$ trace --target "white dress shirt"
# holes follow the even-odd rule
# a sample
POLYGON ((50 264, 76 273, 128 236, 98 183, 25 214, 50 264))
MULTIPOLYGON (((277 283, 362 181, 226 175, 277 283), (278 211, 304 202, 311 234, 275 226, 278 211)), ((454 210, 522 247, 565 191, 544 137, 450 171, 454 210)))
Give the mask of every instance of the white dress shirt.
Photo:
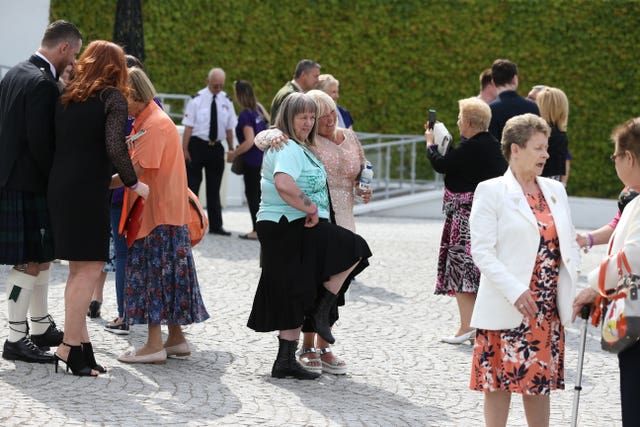
MULTIPOLYGON (((192 128, 192 135, 208 142, 211 113, 211 103, 213 95, 207 86, 199 91, 197 95, 189 101, 185 109, 182 124, 192 128)), ((227 94, 223 90, 216 95, 216 103, 218 130, 216 140, 223 141, 227 140, 227 130, 233 131, 238 122, 233 103, 227 94)))

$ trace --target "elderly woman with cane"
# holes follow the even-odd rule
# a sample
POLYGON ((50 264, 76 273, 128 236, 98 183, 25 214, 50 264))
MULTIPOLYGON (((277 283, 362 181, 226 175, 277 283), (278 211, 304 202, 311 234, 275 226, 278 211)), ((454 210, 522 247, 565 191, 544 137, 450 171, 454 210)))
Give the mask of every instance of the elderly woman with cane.
MULTIPOLYGON (((573 306, 573 313, 574 319, 583 306, 594 303, 598 294, 598 284, 600 276, 603 281, 604 288, 608 290, 617 287, 619 277, 617 261, 626 258, 634 274, 638 274, 637 267, 640 263, 640 198, 634 197, 624 208, 609 242, 609 251, 602 265, 589 273, 588 278, 589 287, 582 290, 575 299, 573 306)), ((625 186, 636 191, 640 191, 640 118, 634 118, 615 128, 612 134, 612 138, 615 143, 614 152, 611 156, 618 176, 625 186)), ((623 426, 636 426, 640 417, 640 355, 640 340, 618 353, 620 376, 620 389, 623 426)))

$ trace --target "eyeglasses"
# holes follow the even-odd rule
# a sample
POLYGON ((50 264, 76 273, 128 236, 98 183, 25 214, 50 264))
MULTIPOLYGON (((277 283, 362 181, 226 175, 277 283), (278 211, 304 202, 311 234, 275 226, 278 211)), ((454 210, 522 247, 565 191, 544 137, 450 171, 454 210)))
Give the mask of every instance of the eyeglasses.
POLYGON ((625 154, 625 151, 624 151, 620 153, 615 153, 610 156, 610 160, 614 163, 615 163, 616 158, 625 154))

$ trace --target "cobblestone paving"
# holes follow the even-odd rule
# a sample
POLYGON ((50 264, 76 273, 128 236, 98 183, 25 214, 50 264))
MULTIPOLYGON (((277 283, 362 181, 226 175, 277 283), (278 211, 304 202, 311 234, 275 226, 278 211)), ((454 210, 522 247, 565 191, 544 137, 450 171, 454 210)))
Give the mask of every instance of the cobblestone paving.
MULTIPOLYGON (((224 211, 225 228, 235 233, 232 237, 207 236, 194 250, 200 283, 211 320, 186 328, 193 354, 187 359, 170 359, 166 365, 128 365, 117 362, 116 357, 131 346, 141 346, 146 336, 146 326, 135 326, 130 336, 114 336, 101 328, 116 315, 113 274, 108 275, 101 318, 88 322, 98 361, 111 367, 108 373, 92 380, 54 371, 53 365, 34 365, 0 359, 0 426, 30 425, 55 426, 61 425, 114 426, 120 425, 321 426, 476 426, 483 425, 482 394, 468 390, 471 349, 470 345, 454 346, 441 343, 438 339, 456 329, 457 311, 454 299, 433 295, 437 251, 442 221, 369 217, 357 217, 358 231, 367 239, 374 254, 370 266, 351 287, 345 309, 335 330, 337 342, 334 350, 350 364, 348 376, 324 375, 317 381, 273 380, 269 374, 277 349, 276 333, 256 333, 245 326, 260 272, 258 265, 259 243, 238 239, 237 235, 250 229, 249 211, 239 208, 224 211)), ((579 426, 620 426, 617 358, 599 350, 597 330, 589 328, 580 406, 579 426)), ((566 390, 552 393, 551 426, 566 426, 570 424, 580 324, 567 327, 566 390)), ((51 310, 57 322, 63 324, 63 292, 68 269, 65 264, 53 264, 50 294, 51 310)), ((508 426, 526 426, 520 398, 514 395, 508 426)), ((0 325, 6 329, 6 297, 4 288, 8 267, 0 267, 0 325)), ((597 249, 583 259, 584 272, 596 265, 603 251, 597 249)))

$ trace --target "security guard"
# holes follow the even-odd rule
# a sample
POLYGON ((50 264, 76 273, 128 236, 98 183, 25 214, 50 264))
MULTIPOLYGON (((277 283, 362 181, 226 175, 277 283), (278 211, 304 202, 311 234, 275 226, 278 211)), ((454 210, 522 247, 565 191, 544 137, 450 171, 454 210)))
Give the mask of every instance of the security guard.
POLYGON ((207 210, 209 221, 209 233, 228 236, 232 233, 224 231, 221 211, 220 188, 225 165, 225 150, 221 141, 226 140, 229 151, 233 150, 233 132, 237 123, 237 118, 232 101, 228 95, 222 90, 225 83, 225 71, 220 68, 212 68, 209 73, 206 87, 199 91, 189 102, 185 110, 182 123, 185 127, 183 137, 183 147, 187 168, 188 187, 198 195, 202 177, 202 168, 206 170, 206 188, 207 210))

